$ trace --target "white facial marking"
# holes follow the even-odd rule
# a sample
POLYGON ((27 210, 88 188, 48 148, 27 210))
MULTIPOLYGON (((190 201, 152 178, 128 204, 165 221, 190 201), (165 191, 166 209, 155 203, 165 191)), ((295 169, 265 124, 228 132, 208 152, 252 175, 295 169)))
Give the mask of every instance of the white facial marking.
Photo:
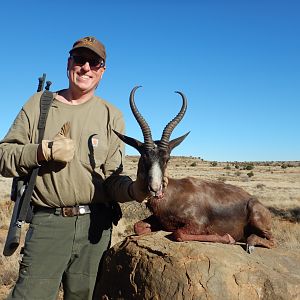
POLYGON ((162 181, 162 172, 158 162, 155 162, 152 166, 150 170, 149 171, 149 177, 151 178, 149 182, 149 186, 153 191, 157 192, 161 189, 162 181))

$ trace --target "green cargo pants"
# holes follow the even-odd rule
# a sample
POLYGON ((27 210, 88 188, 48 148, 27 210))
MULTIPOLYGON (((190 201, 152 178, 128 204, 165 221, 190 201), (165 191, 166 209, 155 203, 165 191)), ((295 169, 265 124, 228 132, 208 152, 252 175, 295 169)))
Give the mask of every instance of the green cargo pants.
POLYGON ((24 253, 20 266, 19 277, 8 299, 43 300, 56 300, 60 284, 63 283, 64 295, 64 299, 69 300, 73 300, 80 299, 85 300, 92 299, 93 292, 99 266, 102 255, 110 247, 111 233, 111 211, 103 205, 95 205, 91 207, 91 214, 82 215, 70 217, 64 217, 57 211, 54 213, 39 211, 35 213, 26 236, 26 241, 24 247, 24 253))

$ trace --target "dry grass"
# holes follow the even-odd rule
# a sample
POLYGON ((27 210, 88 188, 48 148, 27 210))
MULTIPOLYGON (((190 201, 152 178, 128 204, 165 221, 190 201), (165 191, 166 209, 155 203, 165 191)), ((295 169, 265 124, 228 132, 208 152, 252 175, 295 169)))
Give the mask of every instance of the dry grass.
POLYGON ((290 222, 292 221, 287 221, 277 217, 275 217, 273 221, 273 233, 276 240, 278 244, 277 247, 279 248, 296 249, 300 249, 300 223, 290 222))
MULTIPOLYGON (((189 176, 205 179, 215 180, 219 180, 242 187, 247 191, 255 196, 270 209, 274 217, 273 224, 273 232, 278 243, 278 247, 289 249, 300 249, 300 162, 272 162, 240 163, 218 162, 214 163, 191 157, 173 157, 170 162, 168 172, 170 177, 179 178, 189 176), (246 175, 252 171, 253 176, 246 175)), ((10 191, 11 179, 0 177, 0 282, 2 287, 0 290, 0 300, 5 298, 9 290, 16 280, 18 269, 19 254, 15 254, 8 258, 3 256, 2 253, 12 209, 12 204, 9 199, 10 191)), ((149 214, 144 204, 131 203, 122 204, 123 216, 117 227, 114 227, 112 244, 117 243, 125 237, 133 233, 133 223, 145 217, 149 214)), ((124 173, 135 179, 138 158, 128 156, 126 159, 124 173)), ((60 300, 63 296, 60 292, 60 300)))

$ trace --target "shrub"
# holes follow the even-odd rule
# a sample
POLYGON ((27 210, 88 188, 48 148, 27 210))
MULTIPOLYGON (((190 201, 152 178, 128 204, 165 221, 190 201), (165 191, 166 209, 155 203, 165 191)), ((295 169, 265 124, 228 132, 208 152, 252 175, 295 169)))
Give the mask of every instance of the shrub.
POLYGON ((256 188, 260 189, 264 189, 265 187, 265 185, 260 183, 256 185, 256 188))
POLYGON ((254 166, 252 165, 248 165, 243 168, 246 170, 250 170, 254 169, 254 166))

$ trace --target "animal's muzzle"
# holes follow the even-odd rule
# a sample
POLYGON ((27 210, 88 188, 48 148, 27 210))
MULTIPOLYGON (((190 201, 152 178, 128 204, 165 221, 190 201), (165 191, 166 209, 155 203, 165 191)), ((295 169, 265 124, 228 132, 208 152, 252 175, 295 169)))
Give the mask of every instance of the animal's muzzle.
POLYGON ((155 197, 161 198, 163 194, 163 188, 162 183, 158 188, 154 188, 150 186, 148 186, 149 191, 152 196, 155 197))

